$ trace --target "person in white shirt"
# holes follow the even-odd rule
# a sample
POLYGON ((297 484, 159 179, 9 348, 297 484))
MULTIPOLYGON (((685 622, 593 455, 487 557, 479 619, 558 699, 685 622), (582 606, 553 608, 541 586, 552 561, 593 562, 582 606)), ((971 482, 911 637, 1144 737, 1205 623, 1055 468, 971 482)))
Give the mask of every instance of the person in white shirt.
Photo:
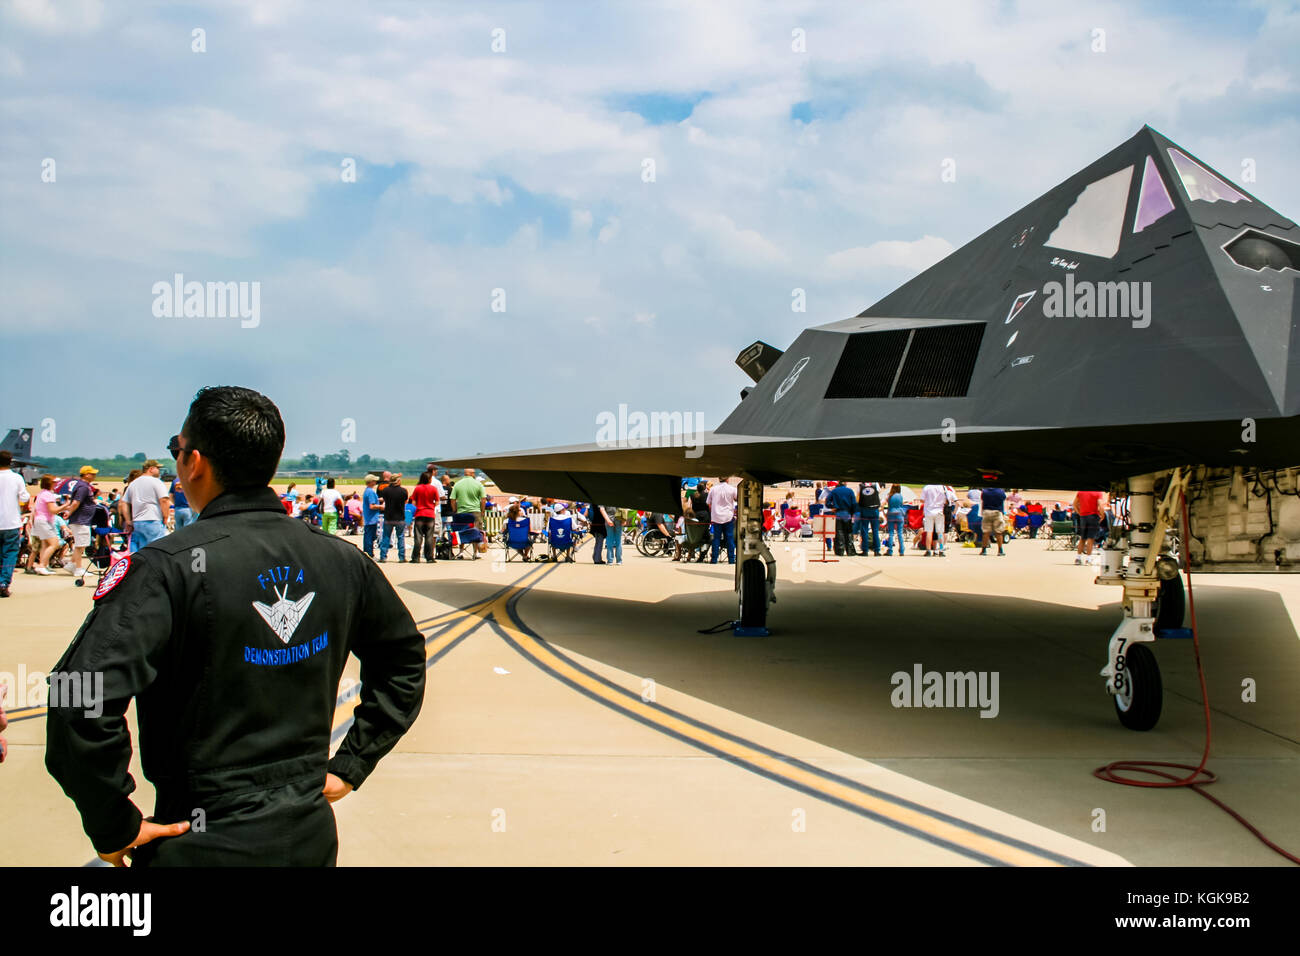
POLYGON ((735 521, 738 490, 728 479, 719 482, 709 490, 706 499, 710 512, 710 516, 713 533, 711 551, 711 563, 717 564, 721 546, 725 541, 730 565, 736 564, 735 533, 735 521))
POLYGON ((328 534, 333 534, 336 530, 341 502, 343 501, 342 493, 336 489, 336 480, 332 477, 327 480, 327 486, 320 494, 321 529, 328 534))
POLYGON ((949 502, 955 503, 956 499, 955 493, 945 486, 938 484, 931 484, 923 487, 922 495, 923 505, 923 529, 926 536, 926 546, 925 557, 936 553, 940 556, 945 556, 944 545, 945 524, 944 509, 949 502))
POLYGON ((20 506, 30 500, 23 478, 11 469, 12 459, 11 451, 0 451, 0 597, 9 598, 13 572, 21 546, 23 520, 20 506))
POLYGON ((170 516, 171 501, 168 487, 159 478, 160 467, 157 461, 151 459, 144 463, 142 474, 128 485, 123 496, 123 501, 127 510, 127 526, 125 530, 130 536, 130 553, 134 553, 148 544, 166 534, 166 524, 170 516))

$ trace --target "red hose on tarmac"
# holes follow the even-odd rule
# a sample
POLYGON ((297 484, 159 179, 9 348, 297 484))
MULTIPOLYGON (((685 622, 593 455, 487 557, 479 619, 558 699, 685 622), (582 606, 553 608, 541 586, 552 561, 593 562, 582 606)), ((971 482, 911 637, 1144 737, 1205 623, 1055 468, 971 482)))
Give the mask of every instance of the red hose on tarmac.
POLYGON ((1269 848, 1293 863, 1300 864, 1300 857, 1285 850, 1272 842, 1241 815, 1206 791, 1204 787, 1217 781, 1217 776, 1206 768, 1210 751, 1212 735, 1211 717, 1204 672, 1201 660, 1189 561, 1186 560, 1190 526, 1187 497, 1182 494, 1182 511, 1183 545, 1188 604, 1197 669, 1202 695, 1206 730, 1203 754, 1199 764, 1195 767, 1177 763, 1142 761, 1116 761, 1094 770, 1093 774, 1100 779, 1129 786, 1152 788, 1188 787, 1215 804, 1239 822, 1269 848), (1119 774, 1124 771, 1147 774, 1165 779, 1159 781, 1134 779, 1119 774), (1156 768, 1170 768, 1192 772, 1180 777, 1156 768))

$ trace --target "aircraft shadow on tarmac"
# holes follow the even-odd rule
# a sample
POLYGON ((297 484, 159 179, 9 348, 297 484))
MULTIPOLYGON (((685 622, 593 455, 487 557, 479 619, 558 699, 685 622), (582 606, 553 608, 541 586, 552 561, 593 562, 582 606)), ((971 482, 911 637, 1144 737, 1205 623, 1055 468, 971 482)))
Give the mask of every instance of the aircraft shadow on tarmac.
MULTIPOLYGON (((1188 794, 1120 787, 1094 779, 1092 769, 1116 759, 1197 763, 1204 745, 1204 718, 1191 641, 1158 641, 1154 651, 1164 674, 1165 710, 1155 730, 1138 734, 1121 728, 1098 673, 1120 609, 1117 602, 1092 610, 1021 598, 882 587, 861 576, 859 585, 782 581, 766 639, 738 639, 728 631, 702 636, 697 630, 735 616, 735 598, 726 588, 666 596, 655 603, 565 591, 561 568, 523 595, 516 608, 521 621, 558 651, 575 653, 788 732, 1110 849, 1139 865, 1277 865, 1281 861, 1215 807, 1188 794), (998 716, 981 719, 977 708, 894 708, 892 675, 918 665, 925 671, 998 671, 998 716), (1116 833, 1093 832, 1093 809, 1099 805, 1116 814, 1116 833)), ((1197 584, 1194 594, 1214 724, 1211 766, 1223 779, 1213 790, 1284 846, 1295 849, 1300 812, 1300 640, 1281 598, 1273 591, 1197 584), (1258 703, 1242 702, 1244 678, 1257 681, 1258 703)), ((480 580, 413 581, 405 587, 459 608, 481 600, 498 590, 480 580)), ((717 721, 700 706, 660 691, 658 702, 709 722, 717 721)), ((729 579, 731 569, 679 569, 678 573, 729 579)), ((791 757, 806 756, 795 743, 781 749, 791 757)), ((498 639, 480 630, 474 639, 498 639)))
MULTIPOLYGON (((705 636, 696 631, 735 616, 734 597, 726 591, 669 595, 654 603, 559 590, 556 574, 521 598, 517 611, 525 624, 550 643, 716 705, 865 759, 900 757, 1006 758, 1067 757, 1188 760, 1199 756, 1205 726, 1191 641, 1159 641, 1154 648, 1166 684, 1164 711, 1157 728, 1145 734, 1121 728, 1098 672, 1120 611, 1116 602, 1094 611, 1022 598, 835 583, 782 582, 769 621, 773 634, 761 639, 737 639, 728 630, 705 636), (980 707, 895 707, 895 673, 913 674, 917 664, 923 671, 997 673, 997 717, 981 718, 980 707)), ((1300 641, 1280 597, 1271 591, 1197 585, 1195 595, 1203 658, 1215 724, 1216 757, 1300 757, 1300 641), (1254 679, 1258 702, 1242 701, 1242 680, 1254 679)), ((465 606, 494 592, 488 582, 456 579, 409 583, 405 587, 454 606, 465 606)), ((717 576, 711 571, 681 568, 681 573, 717 576)))

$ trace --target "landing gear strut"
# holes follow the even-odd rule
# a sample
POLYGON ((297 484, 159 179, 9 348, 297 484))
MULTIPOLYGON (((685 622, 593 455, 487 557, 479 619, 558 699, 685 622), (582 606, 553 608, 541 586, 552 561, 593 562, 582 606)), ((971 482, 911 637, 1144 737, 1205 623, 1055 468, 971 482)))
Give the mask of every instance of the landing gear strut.
POLYGON ((1155 499, 1156 474, 1134 477, 1128 481, 1129 527, 1127 541, 1128 567, 1124 567, 1124 545, 1103 550, 1103 569, 1096 582, 1123 586, 1123 618, 1110 640, 1108 664, 1101 671, 1108 693, 1113 696, 1118 719, 1126 728, 1143 731, 1152 729, 1160 719, 1163 697, 1162 681, 1157 661, 1146 643, 1156 640, 1164 631, 1182 628, 1182 590, 1175 563, 1159 554, 1189 476, 1181 467, 1170 475, 1158 508, 1155 499))
POLYGON ((735 586, 738 593, 739 619, 732 631, 738 636, 767 636, 766 620, 768 606, 775 601, 776 562, 762 537, 763 483, 744 477, 738 488, 736 525, 737 557, 735 586))

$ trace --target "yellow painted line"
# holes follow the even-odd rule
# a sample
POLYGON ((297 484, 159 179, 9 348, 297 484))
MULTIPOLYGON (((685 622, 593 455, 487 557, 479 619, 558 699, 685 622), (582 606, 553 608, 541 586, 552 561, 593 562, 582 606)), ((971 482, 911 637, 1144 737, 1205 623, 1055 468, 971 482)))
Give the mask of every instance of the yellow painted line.
MULTIPOLYGON (((529 578, 538 578, 552 565, 538 564, 527 571, 504 592, 497 597, 484 600, 467 608, 450 611, 427 623, 424 628, 459 618, 464 619, 426 645, 426 657, 431 658, 439 654, 468 631, 486 622, 499 610, 504 611, 504 602, 525 586, 529 578)), ((360 692, 359 686, 356 693, 336 707, 331 729, 331 734, 351 718, 359 702, 360 692)))
MULTIPOLYGON (((421 629, 431 628, 455 619, 465 614, 476 613, 495 599, 490 597, 462 609, 453 609, 417 623, 421 629)), ((525 580, 536 572, 554 566, 548 562, 538 562, 530 566, 528 570, 510 586, 517 587, 523 586, 525 580)), ((490 548, 488 555, 492 553, 490 548)))
POLYGON ((43 706, 32 706, 28 707, 6 711, 6 719, 13 720, 27 719, 46 715, 48 709, 43 706))
POLYGON ((419 623, 417 626, 422 629, 426 629, 437 626, 467 614, 475 613, 490 602, 488 598, 462 609, 454 609, 419 623))
MULTIPOLYGON (((427 657, 434 656, 469 630, 483 623, 485 619, 482 612, 473 609, 460 612, 466 618, 445 632, 428 645, 427 657)), ((335 708, 331 734, 352 717, 353 712, 358 705, 360 696, 360 684, 356 693, 335 708)))
POLYGON ((505 601, 520 587, 516 587, 493 603, 491 614, 495 621, 526 653, 563 678, 639 719, 758 768, 767 774, 904 825, 1010 865, 1025 866, 1057 866, 1061 864, 919 812, 870 795, 790 764, 779 758, 699 727, 648 705, 634 697, 624 696, 559 657, 534 638, 515 627, 504 610, 505 601))

